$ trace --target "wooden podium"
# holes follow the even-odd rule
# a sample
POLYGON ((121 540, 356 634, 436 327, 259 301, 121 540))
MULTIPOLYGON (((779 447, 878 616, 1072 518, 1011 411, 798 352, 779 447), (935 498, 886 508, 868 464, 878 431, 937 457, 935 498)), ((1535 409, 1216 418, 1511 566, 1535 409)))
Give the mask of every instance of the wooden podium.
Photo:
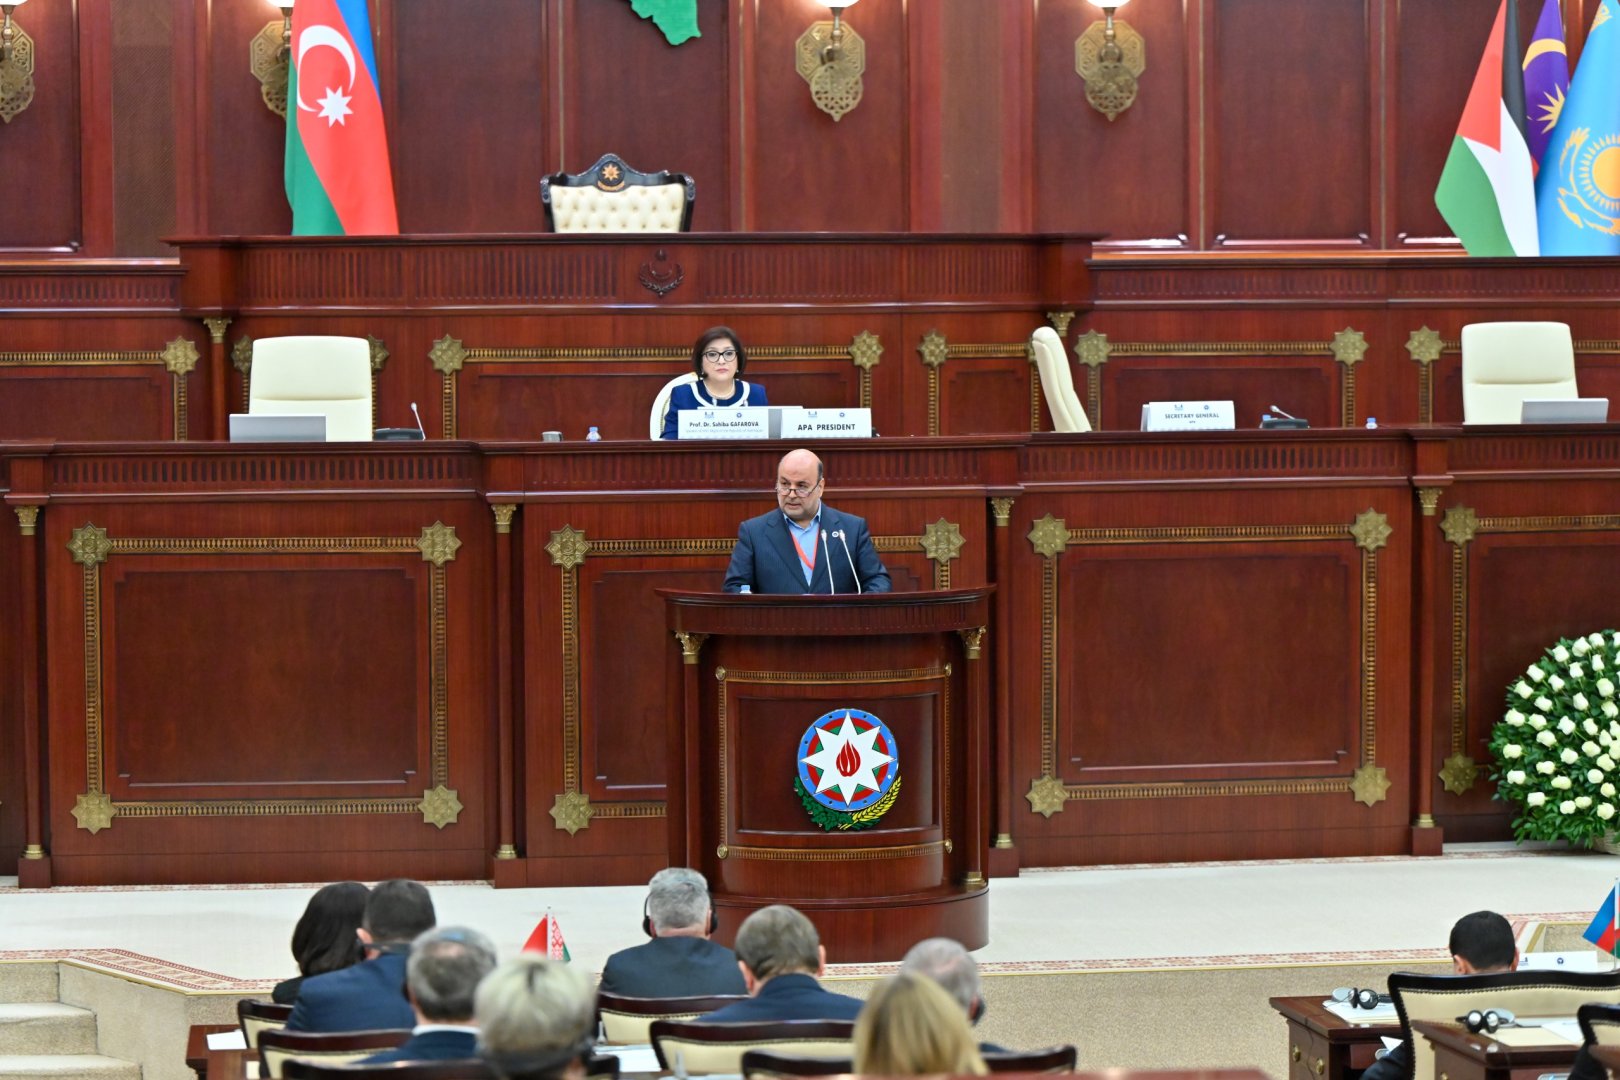
POLYGON ((700 869, 711 883, 721 939, 729 942, 749 912, 774 903, 792 904, 816 922, 831 962, 896 961, 916 941, 941 934, 974 949, 988 943, 987 836, 989 758, 987 640, 990 588, 856 596, 769 596, 661 591, 675 645, 671 650, 669 760, 675 763, 668 796, 669 863, 700 869))

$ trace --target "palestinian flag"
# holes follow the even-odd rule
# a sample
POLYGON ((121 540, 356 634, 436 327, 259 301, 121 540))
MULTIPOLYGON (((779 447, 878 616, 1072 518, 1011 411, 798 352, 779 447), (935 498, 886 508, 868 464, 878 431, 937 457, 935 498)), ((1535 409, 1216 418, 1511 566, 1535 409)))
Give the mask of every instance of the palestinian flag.
POLYGON ((1502 0, 1435 194, 1437 208, 1469 254, 1476 256, 1532 256, 1540 254, 1533 163, 1526 137, 1526 117, 1516 6, 1511 0, 1502 0))

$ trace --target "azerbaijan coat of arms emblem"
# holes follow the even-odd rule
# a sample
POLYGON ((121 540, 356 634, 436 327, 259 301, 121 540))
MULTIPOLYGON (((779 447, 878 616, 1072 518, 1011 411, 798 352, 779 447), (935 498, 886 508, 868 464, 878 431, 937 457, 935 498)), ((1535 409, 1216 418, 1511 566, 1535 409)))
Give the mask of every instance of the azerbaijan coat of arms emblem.
POLYGON ((857 830, 874 826, 893 805, 901 789, 897 742, 892 731, 877 716, 858 709, 838 708, 823 715, 810 725, 799 742, 795 791, 813 821, 825 830, 857 830))

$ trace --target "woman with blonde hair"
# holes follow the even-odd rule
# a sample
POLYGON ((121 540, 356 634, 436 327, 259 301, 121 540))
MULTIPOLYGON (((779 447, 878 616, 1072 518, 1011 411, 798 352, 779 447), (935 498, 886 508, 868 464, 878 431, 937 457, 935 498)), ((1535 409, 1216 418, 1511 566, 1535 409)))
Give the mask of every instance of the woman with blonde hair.
POLYGON ((876 987, 858 1016, 854 1032, 854 1067, 857 1074, 884 1076, 950 1074, 986 1075, 988 1070, 976 1046, 966 1015, 960 1006, 933 980, 913 974, 901 974, 876 987))

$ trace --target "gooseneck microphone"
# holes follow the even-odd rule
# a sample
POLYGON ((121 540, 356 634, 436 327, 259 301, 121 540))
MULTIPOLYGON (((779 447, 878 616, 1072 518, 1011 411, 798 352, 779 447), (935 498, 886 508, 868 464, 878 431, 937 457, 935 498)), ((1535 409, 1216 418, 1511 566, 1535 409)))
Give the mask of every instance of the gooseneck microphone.
POLYGON ((1269 406, 1269 411, 1274 414, 1290 420, 1295 420, 1300 419, 1284 411, 1274 404, 1269 406))
POLYGON ((818 530, 822 541, 824 552, 824 563, 827 567, 829 583, 829 595, 835 595, 836 591, 832 569, 830 563, 830 554, 828 549, 827 534, 825 530, 818 530))
POLYGON ((421 437, 425 442, 425 428, 422 422, 416 402, 410 402, 410 408, 416 420, 421 437))
POLYGON ((857 594, 861 594, 863 591, 858 573, 848 547, 845 531, 841 527, 834 534, 840 539, 856 585, 857 594))

